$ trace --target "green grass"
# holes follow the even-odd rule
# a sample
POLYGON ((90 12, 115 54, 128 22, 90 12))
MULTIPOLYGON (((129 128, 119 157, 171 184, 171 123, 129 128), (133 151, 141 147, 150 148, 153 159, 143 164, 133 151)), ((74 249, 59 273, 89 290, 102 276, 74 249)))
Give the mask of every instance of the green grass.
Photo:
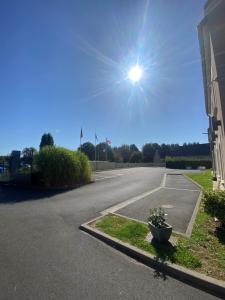
MULTIPOLYGON (((225 280, 225 230, 219 226, 210 215, 204 211, 204 204, 202 201, 198 212, 190 239, 181 238, 180 241, 193 253, 198 257, 202 264, 201 268, 199 268, 199 271, 208 275, 214 277, 218 279, 225 280)), ((203 192, 212 190, 212 180, 211 169, 201 173, 186 174, 186 175, 195 181, 202 186, 203 192)))
POLYGON ((148 252, 154 255, 159 258, 163 261, 168 261, 182 265, 189 268, 195 269, 201 266, 200 260, 192 254, 192 253, 186 246, 183 242, 178 242, 178 246, 166 245, 162 245, 155 243, 150 243, 145 240, 146 236, 149 231, 148 226, 142 223, 118 216, 109 214, 101 219, 95 223, 95 227, 108 234, 124 242, 128 243, 148 252))
POLYGON ((212 177, 211 170, 207 170, 201 173, 188 173, 185 175, 191 178, 191 179, 195 181, 202 186, 203 190, 207 191, 212 190, 212 177))
MULTIPOLYGON (((201 203, 194 225, 191 237, 187 238, 176 235, 178 238, 177 246, 165 246, 154 243, 150 243, 144 239, 149 231, 148 226, 142 223, 118 216, 110 214, 105 216, 96 222, 93 226, 117 239, 135 246, 152 254, 164 261, 169 261, 203 273, 207 275, 221 280, 225 280, 225 230, 219 227, 212 217, 204 211, 204 204, 201 203)), ((211 171, 209 170, 200 173, 186 174, 192 179, 202 186, 203 190, 212 190, 212 180, 211 171)))
POLYGON ((177 160, 191 160, 189 161, 198 160, 210 160, 211 162, 211 156, 209 155, 201 155, 197 156, 168 156, 166 157, 171 158, 177 160))

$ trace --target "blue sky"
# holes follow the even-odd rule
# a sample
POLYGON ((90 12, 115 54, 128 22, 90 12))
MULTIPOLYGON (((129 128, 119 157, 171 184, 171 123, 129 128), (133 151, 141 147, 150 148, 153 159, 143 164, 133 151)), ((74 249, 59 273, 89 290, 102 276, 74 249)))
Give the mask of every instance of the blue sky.
POLYGON ((83 127, 84 141, 94 141, 95 131, 102 142, 106 137, 112 140, 112 145, 129 144, 134 143, 140 147, 147 142, 170 143, 199 142, 207 142, 207 136, 203 135, 208 126, 205 112, 201 65, 197 32, 197 26, 202 18, 205 0, 159 0, 155 1, 117 0, 110 1, 100 0, 19 0, 2 2, 0 13, 0 85, 1 125, 0 154, 8 153, 13 149, 22 149, 27 146, 39 146, 41 135, 45 132, 51 132, 57 145, 73 149, 79 146, 80 127, 83 127), (127 79, 128 70, 138 61, 143 69, 143 78, 136 85, 127 79))

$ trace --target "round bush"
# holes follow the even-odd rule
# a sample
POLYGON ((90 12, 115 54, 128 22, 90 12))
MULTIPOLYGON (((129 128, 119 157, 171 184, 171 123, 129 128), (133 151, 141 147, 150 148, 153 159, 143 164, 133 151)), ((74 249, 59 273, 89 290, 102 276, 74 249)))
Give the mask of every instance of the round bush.
POLYGON ((85 154, 80 151, 75 151, 75 155, 78 159, 81 165, 80 180, 81 182, 85 183, 90 182, 91 176, 91 167, 88 158, 85 154))
POLYGON ((88 166, 84 162, 86 157, 83 153, 83 157, 75 151, 72 151, 61 147, 47 146, 42 148, 39 152, 36 157, 36 163, 37 169, 40 175, 41 182, 47 187, 73 187, 80 183, 84 181, 84 177, 86 182, 90 181, 91 172, 89 175, 87 171, 88 166))
POLYGON ((214 217, 216 217, 220 220, 223 225, 225 225, 225 191, 211 191, 209 192, 205 192, 203 197, 204 201, 205 210, 214 217))

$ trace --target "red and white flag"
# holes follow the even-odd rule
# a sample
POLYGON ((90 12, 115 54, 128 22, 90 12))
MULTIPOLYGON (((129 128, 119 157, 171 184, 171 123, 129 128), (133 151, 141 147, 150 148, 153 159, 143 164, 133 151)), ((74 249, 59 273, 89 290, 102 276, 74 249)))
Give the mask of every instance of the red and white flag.
POLYGON ((106 143, 109 145, 112 143, 111 140, 110 140, 106 138, 106 143))

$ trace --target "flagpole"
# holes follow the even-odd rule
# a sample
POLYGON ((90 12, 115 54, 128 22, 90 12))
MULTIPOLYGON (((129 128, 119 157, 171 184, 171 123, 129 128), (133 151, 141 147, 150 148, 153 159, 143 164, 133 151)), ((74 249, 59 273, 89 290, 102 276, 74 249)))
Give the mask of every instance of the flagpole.
POLYGON ((107 145, 108 147, 107 139, 106 137, 106 162, 107 160, 107 147, 108 149, 107 145))
POLYGON ((95 135, 95 170, 97 170, 97 166, 96 153, 96 133, 95 135))
POLYGON ((83 137, 83 132, 81 127, 80 136, 80 151, 81 149, 81 141, 83 137))
POLYGON ((95 162, 96 160, 96 137, 95 139, 95 162))

